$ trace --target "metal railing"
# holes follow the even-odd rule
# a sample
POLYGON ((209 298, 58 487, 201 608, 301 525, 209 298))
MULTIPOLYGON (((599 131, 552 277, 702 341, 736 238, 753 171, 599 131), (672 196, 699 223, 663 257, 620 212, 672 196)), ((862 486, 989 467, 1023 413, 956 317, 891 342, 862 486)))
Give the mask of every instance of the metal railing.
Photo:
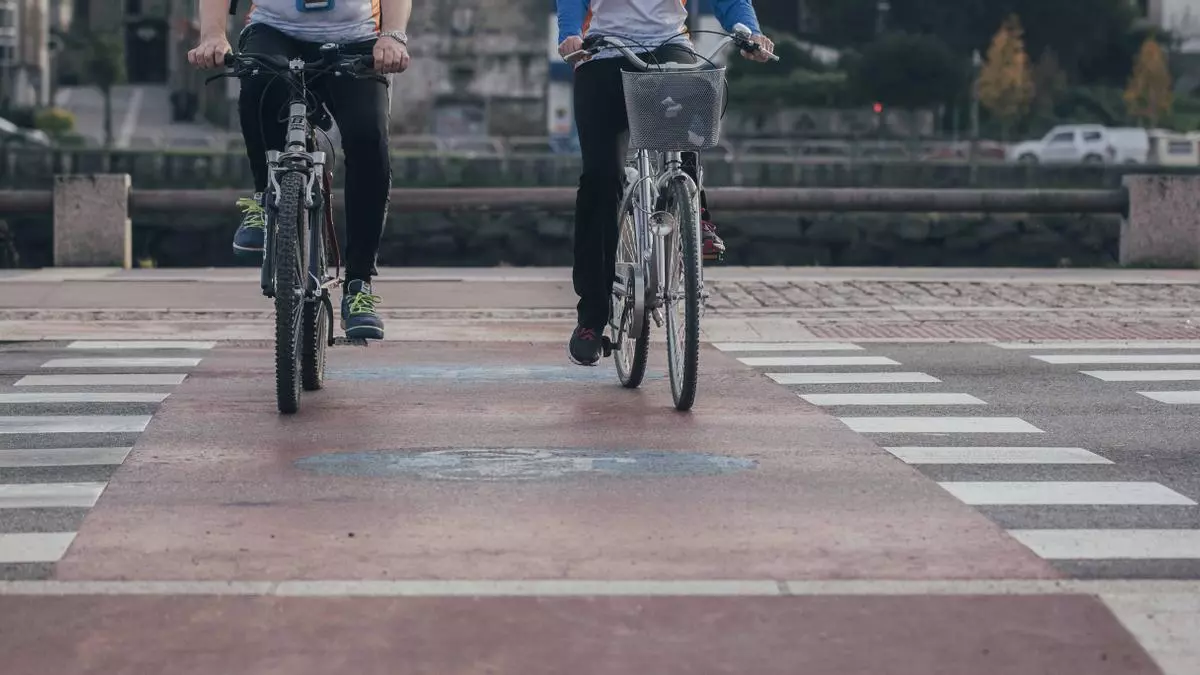
MULTIPOLYGON (((706 191, 712 206, 725 210, 783 212, 993 213, 1127 213, 1129 200, 1126 189, 1096 190, 885 189, 849 188, 836 189, 715 187, 706 191)), ((522 209, 569 211, 575 207, 575 188, 407 188, 391 190, 390 210, 405 212, 476 210, 512 211, 522 209)), ((214 213, 235 212, 237 199, 246 195, 241 190, 136 190, 131 191, 129 206, 132 213, 214 213)), ((11 214, 48 213, 54 208, 51 191, 0 191, 0 217, 11 214)), ((185 229, 190 227, 186 219, 172 220, 170 227, 185 229)), ((341 190, 335 192, 335 206, 345 202, 341 190)))

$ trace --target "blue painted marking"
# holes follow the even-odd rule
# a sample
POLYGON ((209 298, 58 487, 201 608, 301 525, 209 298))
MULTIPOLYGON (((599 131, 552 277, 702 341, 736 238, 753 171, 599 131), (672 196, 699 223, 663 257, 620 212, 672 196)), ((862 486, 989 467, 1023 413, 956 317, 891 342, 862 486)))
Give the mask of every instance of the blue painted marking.
MULTIPOLYGON (((369 381, 374 380, 440 381, 471 383, 512 383, 516 381, 557 382, 617 382, 615 374, 606 368, 587 368, 575 366, 468 366, 449 364, 445 365, 418 365, 384 366, 369 368, 342 368, 330 369, 326 376, 333 380, 369 381)), ((646 379, 651 380, 663 379, 665 375, 660 372, 647 372, 646 379)))
POLYGON ((463 448, 420 451, 384 451, 324 454, 298 459, 294 464, 298 468, 326 475, 381 478, 404 477, 454 481, 525 481, 601 475, 623 477, 667 477, 711 475, 739 472, 756 468, 757 462, 748 459, 700 453, 672 451, 618 451, 503 448, 463 448))

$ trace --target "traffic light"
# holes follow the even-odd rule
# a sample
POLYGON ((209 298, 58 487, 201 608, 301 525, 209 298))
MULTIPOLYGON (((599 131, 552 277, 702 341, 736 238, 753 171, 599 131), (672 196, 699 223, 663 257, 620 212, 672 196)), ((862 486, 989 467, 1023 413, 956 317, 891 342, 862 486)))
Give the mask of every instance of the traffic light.
POLYGON ((876 115, 883 113, 883 104, 879 102, 875 102, 873 106, 873 110, 876 115))

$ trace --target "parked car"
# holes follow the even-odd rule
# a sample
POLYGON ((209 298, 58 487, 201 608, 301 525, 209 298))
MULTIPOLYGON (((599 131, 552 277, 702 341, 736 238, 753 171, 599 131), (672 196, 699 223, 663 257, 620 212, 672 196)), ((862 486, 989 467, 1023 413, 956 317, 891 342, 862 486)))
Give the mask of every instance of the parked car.
POLYGON ((20 128, 14 123, 4 118, 0 118, 0 145, 28 145, 44 147, 52 147, 52 140, 41 130, 20 128))
POLYGON ((1146 130, 1137 128, 1110 128, 1099 125, 1063 125, 1055 127, 1040 140, 1028 141, 1016 144, 1009 150, 1008 157, 1010 161, 1026 163, 1062 164, 1145 164, 1150 147, 1149 138, 1146 130))
POLYGON ((1148 155, 1148 163, 1163 166, 1195 166, 1200 165, 1200 136, 1194 133, 1184 134, 1160 129, 1156 129, 1149 132, 1150 149, 1148 155))

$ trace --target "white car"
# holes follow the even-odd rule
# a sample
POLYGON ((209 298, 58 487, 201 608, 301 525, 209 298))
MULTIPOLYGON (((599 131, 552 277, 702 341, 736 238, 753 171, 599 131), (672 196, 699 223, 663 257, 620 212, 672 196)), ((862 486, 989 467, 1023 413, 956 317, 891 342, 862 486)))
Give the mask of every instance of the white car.
POLYGON ((1099 125, 1065 125, 1054 127, 1042 140, 1028 141, 1014 145, 1008 152, 1008 160, 1025 163, 1066 164, 1145 164, 1149 150, 1149 138, 1145 129, 1131 128, 1110 128, 1099 125))

